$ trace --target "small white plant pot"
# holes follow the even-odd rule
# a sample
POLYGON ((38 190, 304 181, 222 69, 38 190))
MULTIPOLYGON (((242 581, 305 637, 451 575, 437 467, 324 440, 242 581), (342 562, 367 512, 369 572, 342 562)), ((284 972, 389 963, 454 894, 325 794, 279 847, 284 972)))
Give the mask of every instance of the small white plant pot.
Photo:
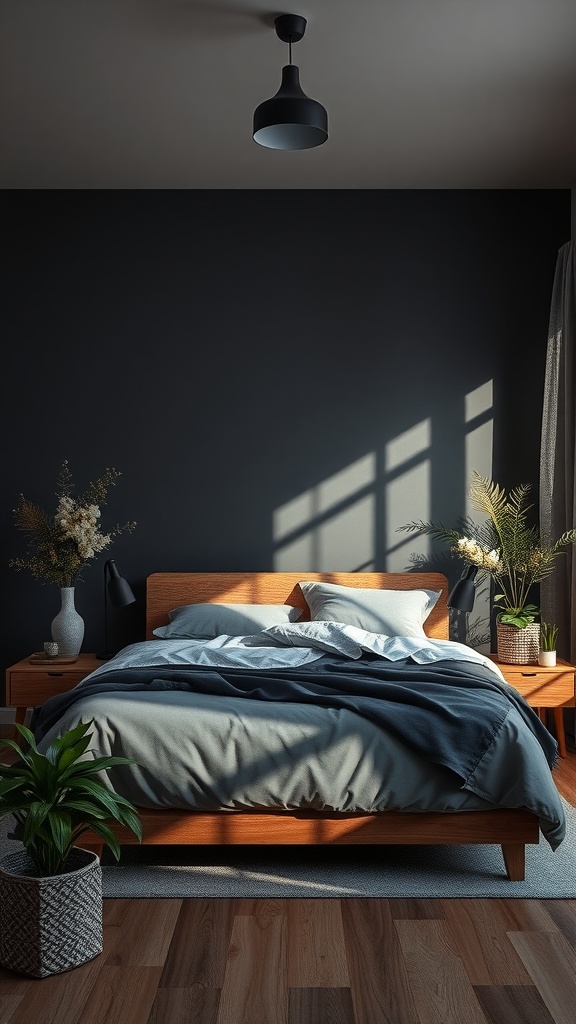
POLYGON ((540 650, 538 657, 538 664, 543 667, 552 667, 556 666, 557 662, 557 655, 556 651, 544 651, 540 650))

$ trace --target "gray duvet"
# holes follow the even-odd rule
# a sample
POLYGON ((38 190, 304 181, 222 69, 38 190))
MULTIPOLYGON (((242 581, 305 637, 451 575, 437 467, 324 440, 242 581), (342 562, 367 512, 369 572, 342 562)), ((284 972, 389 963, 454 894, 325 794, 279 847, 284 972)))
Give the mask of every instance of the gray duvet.
MULTIPOLYGON (((554 850, 565 836, 564 812, 541 742, 512 701, 475 769, 473 791, 465 786, 454 771, 423 756, 393 730, 345 707, 332 707, 287 700, 279 702, 178 689, 114 689, 114 684, 99 694, 95 683, 122 678, 131 679, 143 663, 152 668, 174 661, 177 647, 150 641, 128 648, 76 687, 72 701, 42 736, 38 747, 45 749, 53 737, 82 721, 93 720, 92 755, 121 754, 135 759, 138 765, 110 770, 109 783, 138 806, 154 808, 174 807, 205 810, 304 809, 346 811, 460 811, 498 807, 531 809, 539 818, 541 831, 554 850)), ((421 660, 430 663, 437 656, 439 670, 449 658, 462 665, 462 645, 427 640, 421 660)), ((188 655, 179 644, 176 661, 210 662, 210 645, 192 646, 188 655)), ((246 646, 256 648, 260 671, 266 668, 261 646, 249 637, 246 646)), ((298 648, 292 648, 288 660, 293 672, 298 665, 298 648)), ((308 648, 300 663, 309 667, 312 648, 308 648)), ((275 666, 281 656, 274 649, 275 666)), ((506 684, 497 683, 505 694, 506 684)))

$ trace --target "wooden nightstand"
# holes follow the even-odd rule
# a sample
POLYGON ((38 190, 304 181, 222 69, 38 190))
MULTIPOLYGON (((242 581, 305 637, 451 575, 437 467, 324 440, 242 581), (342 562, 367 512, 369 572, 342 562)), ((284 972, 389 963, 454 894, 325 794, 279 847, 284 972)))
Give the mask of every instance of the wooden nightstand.
POLYGON ((575 692, 575 677, 576 667, 560 658, 555 667, 544 667, 537 665, 519 665, 503 663, 498 660, 497 655, 488 655, 498 666, 507 682, 513 686, 538 713, 541 720, 545 721, 545 708, 553 708, 556 733, 560 755, 566 758, 566 748, 563 715, 563 706, 574 706, 575 692))
POLYGON ((75 662, 69 664, 51 665, 30 663, 28 657, 6 669, 6 706, 16 708, 16 723, 23 725, 27 708, 40 706, 51 696, 70 690, 90 673, 104 663, 93 654, 80 654, 75 662))

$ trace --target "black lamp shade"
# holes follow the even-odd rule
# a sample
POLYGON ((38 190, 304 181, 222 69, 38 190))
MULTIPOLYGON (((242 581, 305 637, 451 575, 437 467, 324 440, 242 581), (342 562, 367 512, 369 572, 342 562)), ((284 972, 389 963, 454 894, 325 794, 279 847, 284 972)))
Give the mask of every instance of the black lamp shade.
POLYGON ((299 83, 299 68, 295 65, 291 64, 283 67, 281 85, 276 95, 262 103, 256 108, 254 115, 253 136, 255 142, 264 147, 279 150, 299 150, 317 147, 326 141, 328 135, 327 112, 320 103, 306 96, 299 83))
POLYGON ((136 599, 130 586, 124 577, 120 575, 116 566, 114 560, 109 560, 104 567, 108 569, 109 577, 107 590, 111 604, 115 607, 124 607, 134 603, 136 599))
POLYGON ((104 617, 105 645, 104 650, 96 655, 99 660, 108 660, 113 657, 115 652, 108 649, 108 603, 117 608, 121 608, 132 604, 137 600, 128 582, 120 574, 116 566, 115 561, 111 559, 104 564, 104 617))
POLYGON ((465 576, 458 581, 450 594, 448 598, 448 606, 462 612, 471 612, 473 608, 476 594, 475 579, 479 569, 475 566, 470 566, 465 576))

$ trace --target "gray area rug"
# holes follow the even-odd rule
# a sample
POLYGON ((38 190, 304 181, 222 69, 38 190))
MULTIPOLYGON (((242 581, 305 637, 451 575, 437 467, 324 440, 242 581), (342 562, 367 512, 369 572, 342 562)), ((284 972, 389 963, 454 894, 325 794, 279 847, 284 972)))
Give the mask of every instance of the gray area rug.
MULTIPOLYGON (((119 866, 105 853, 103 876, 104 896, 110 898, 410 898, 576 898, 576 809, 563 800, 567 821, 567 837, 554 854, 542 836, 538 846, 528 845, 526 849, 526 881, 510 882, 506 879, 500 847, 488 845, 471 846, 293 847, 124 847, 119 866)), ((0 821, 0 856, 20 845, 6 839, 8 818, 0 821)))

